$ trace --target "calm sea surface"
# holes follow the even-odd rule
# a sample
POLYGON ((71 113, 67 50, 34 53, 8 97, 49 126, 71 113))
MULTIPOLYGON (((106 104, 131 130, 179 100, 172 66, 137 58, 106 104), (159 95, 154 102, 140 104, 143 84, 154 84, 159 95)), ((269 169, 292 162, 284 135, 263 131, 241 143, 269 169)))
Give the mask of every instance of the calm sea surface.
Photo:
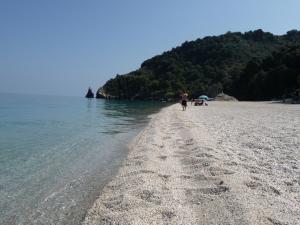
POLYGON ((145 125, 149 119, 148 115, 157 112, 163 105, 158 103, 109 101, 92 99, 90 100, 77 97, 59 97, 24 95, 14 95, 0 94, 0 224, 79 224, 101 189, 115 173, 127 153, 126 145, 145 125))

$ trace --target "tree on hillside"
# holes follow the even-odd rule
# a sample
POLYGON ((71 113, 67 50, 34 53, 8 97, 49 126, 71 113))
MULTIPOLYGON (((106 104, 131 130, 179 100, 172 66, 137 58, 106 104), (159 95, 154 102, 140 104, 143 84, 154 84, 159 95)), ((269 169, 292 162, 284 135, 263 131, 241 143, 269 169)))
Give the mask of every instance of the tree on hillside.
POLYGON ((284 35, 278 36, 259 30, 244 33, 236 32, 228 32, 224 35, 208 37, 189 42, 185 42, 180 46, 156 56, 143 62, 138 70, 129 73, 124 75, 117 75, 114 79, 110 79, 102 88, 108 94, 121 99, 163 99, 176 98, 179 92, 183 90, 188 90, 191 97, 196 97, 202 94, 207 94, 213 97, 217 92, 222 91, 243 100, 266 100, 288 94, 295 91, 299 86, 299 57, 300 31, 293 30, 284 35))

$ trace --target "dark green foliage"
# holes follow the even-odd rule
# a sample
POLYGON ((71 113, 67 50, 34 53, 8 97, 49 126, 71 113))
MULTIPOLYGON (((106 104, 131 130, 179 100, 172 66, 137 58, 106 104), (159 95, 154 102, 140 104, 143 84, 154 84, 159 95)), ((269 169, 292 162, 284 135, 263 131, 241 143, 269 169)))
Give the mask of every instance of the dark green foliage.
POLYGON ((300 88, 300 45, 293 46, 286 46, 275 52, 271 55, 260 62, 251 60, 247 65, 240 78, 236 83, 239 88, 236 88, 236 95, 240 97, 240 99, 245 100, 268 100, 274 98, 287 97, 291 97, 296 90, 300 88))
POLYGON ((193 41, 184 43, 179 47, 174 48, 170 51, 154 57, 142 63, 141 68, 126 75, 118 75, 113 79, 109 80, 102 88, 108 94, 117 98, 126 99, 175 99, 183 91, 188 91, 191 97, 196 97, 202 94, 206 94, 212 97, 222 91, 243 100, 265 100, 289 94, 300 88, 299 83, 299 57, 300 31, 293 30, 282 36, 278 36, 259 30, 243 33, 233 33, 229 32, 223 35, 217 36, 207 37, 193 41))

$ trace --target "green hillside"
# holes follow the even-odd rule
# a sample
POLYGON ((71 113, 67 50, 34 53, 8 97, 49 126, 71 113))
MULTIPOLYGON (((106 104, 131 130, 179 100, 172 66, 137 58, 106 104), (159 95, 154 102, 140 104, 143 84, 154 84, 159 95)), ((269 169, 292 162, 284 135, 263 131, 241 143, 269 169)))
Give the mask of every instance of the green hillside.
POLYGON ((266 100, 289 95, 300 88, 300 72, 299 68, 300 62, 299 54, 300 44, 300 31, 289 31, 286 35, 278 36, 260 30, 243 33, 233 33, 229 32, 223 35, 207 37, 184 43, 180 46, 143 62, 139 69, 124 75, 118 75, 114 78, 107 81, 103 87, 99 88, 96 96, 101 98, 100 94, 122 99, 176 99, 181 91, 186 91, 193 97, 205 94, 213 97, 221 91, 234 96, 240 100, 266 100))

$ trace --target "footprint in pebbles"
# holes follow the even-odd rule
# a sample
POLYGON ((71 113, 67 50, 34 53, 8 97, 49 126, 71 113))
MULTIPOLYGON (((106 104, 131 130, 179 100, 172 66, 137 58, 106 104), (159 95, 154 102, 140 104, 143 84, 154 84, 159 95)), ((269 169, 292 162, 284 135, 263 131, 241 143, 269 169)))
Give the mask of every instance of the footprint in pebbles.
POLYGON ((188 166, 196 164, 204 163, 205 161, 203 159, 194 157, 186 157, 181 160, 181 161, 183 165, 188 165, 188 166))
POLYGON ((166 160, 167 158, 167 156, 158 156, 158 158, 162 160, 166 160))
POLYGON ((215 195, 221 195, 225 193, 230 191, 229 187, 225 186, 219 186, 217 187, 204 188, 196 189, 186 189, 185 192, 188 201, 194 204, 198 204, 197 205, 208 202, 213 200, 215 195))
POLYGON ((230 190, 228 186, 217 186, 219 187, 205 188, 198 189, 198 191, 204 194, 215 195, 219 195, 223 193, 228 192, 230 190))
POLYGON ((161 213, 163 219, 165 220, 169 220, 176 216, 177 215, 173 212, 168 210, 163 210, 161 213))
POLYGON ((140 193, 138 193, 138 196, 143 200, 147 202, 153 203, 157 205, 160 205, 161 203, 160 197, 157 195, 156 195, 154 191, 150 190, 144 190, 140 193))
POLYGON ((103 204, 106 208, 111 209, 122 209, 124 208, 124 204, 122 207, 123 200, 124 198, 123 194, 119 194, 121 195, 117 195, 108 199, 106 200, 108 201, 104 201, 103 204))
POLYGON ((193 139, 193 138, 186 140, 183 142, 187 145, 193 145, 194 144, 193 139))
POLYGON ((229 170, 217 167, 211 167, 210 166, 209 171, 212 176, 228 175, 234 174, 236 172, 229 170))
POLYGON ((172 175, 161 174, 159 174, 157 175, 165 181, 167 181, 171 176, 172 175))
POLYGON ((262 184, 256 181, 247 181, 246 183, 245 181, 245 184, 248 188, 253 189, 251 190, 257 189, 257 188, 262 186, 262 184))

